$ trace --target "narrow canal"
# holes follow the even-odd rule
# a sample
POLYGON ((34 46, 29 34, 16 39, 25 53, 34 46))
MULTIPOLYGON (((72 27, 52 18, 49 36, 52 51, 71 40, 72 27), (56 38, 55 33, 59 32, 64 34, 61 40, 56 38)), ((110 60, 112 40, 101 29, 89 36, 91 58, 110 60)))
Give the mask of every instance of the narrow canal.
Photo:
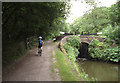
POLYGON ((88 74, 88 75, 91 79, 93 77, 97 79, 97 81, 118 81, 118 67, 119 65, 118 64, 114 64, 102 62, 97 61, 83 60, 81 59, 77 61, 78 66, 81 72, 81 70, 84 70, 85 73, 88 74))

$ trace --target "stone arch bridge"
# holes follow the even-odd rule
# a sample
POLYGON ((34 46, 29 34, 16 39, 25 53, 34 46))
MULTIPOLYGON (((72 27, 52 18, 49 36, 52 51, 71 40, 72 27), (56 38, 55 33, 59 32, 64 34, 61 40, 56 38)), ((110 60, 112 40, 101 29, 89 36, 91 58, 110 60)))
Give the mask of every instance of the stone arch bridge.
MULTIPOLYGON (((80 39, 82 43, 83 42, 88 44, 93 40, 91 39, 95 39, 94 38, 99 40, 101 42, 105 41, 105 38, 97 36, 92 36, 84 35, 80 35, 80 39)), ((64 44, 66 41, 67 43, 67 38, 70 38, 72 36, 68 35, 70 36, 65 36, 65 37, 61 39, 61 43, 64 44)))
MULTIPOLYGON (((104 42, 105 40, 105 38, 97 36, 93 36, 81 35, 80 38, 81 41, 80 42, 81 44, 78 50, 79 52, 77 59, 78 58, 84 58, 91 59, 90 55, 89 57, 88 46, 90 42, 91 42, 93 38, 97 39, 101 42, 104 42)), ((65 37, 61 39, 60 48, 66 55, 66 51, 65 50, 61 45, 67 42, 67 38, 70 38, 72 36, 65 36, 65 37)))
POLYGON ((82 35, 80 36, 81 44, 78 51, 79 51, 78 58, 84 58, 91 59, 91 57, 89 55, 89 50, 88 52, 89 45, 88 47, 89 43, 93 40, 91 39, 97 39, 101 42, 104 42, 105 40, 105 38, 97 36, 90 36, 82 35))

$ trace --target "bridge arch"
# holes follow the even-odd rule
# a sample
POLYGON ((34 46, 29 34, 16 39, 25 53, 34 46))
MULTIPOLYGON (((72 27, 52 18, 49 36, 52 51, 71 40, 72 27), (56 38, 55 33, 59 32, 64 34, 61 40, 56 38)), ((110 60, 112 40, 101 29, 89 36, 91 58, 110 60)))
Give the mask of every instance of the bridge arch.
POLYGON ((81 42, 80 45, 79 49, 78 52, 79 50, 78 58, 85 58, 90 59, 91 57, 90 58, 88 50, 89 46, 89 43, 87 42, 81 42))

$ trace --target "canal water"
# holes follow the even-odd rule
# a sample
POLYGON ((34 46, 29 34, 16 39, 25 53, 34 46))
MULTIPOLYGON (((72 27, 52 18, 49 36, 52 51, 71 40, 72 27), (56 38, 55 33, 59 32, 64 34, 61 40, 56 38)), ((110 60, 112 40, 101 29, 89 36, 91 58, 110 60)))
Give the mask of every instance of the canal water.
POLYGON ((80 60, 77 61, 77 64, 81 72, 83 69, 85 73, 88 74, 88 77, 91 78, 93 77, 97 79, 97 81, 118 81, 118 66, 120 65, 116 64, 108 63, 97 61, 93 61, 80 59, 80 60))

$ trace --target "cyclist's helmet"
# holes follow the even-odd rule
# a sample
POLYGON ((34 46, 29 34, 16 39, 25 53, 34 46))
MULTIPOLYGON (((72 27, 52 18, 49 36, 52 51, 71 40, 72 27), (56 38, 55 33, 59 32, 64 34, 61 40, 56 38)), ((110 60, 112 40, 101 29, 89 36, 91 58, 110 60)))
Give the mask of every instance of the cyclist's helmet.
POLYGON ((40 35, 38 39, 42 39, 42 37, 40 35))

